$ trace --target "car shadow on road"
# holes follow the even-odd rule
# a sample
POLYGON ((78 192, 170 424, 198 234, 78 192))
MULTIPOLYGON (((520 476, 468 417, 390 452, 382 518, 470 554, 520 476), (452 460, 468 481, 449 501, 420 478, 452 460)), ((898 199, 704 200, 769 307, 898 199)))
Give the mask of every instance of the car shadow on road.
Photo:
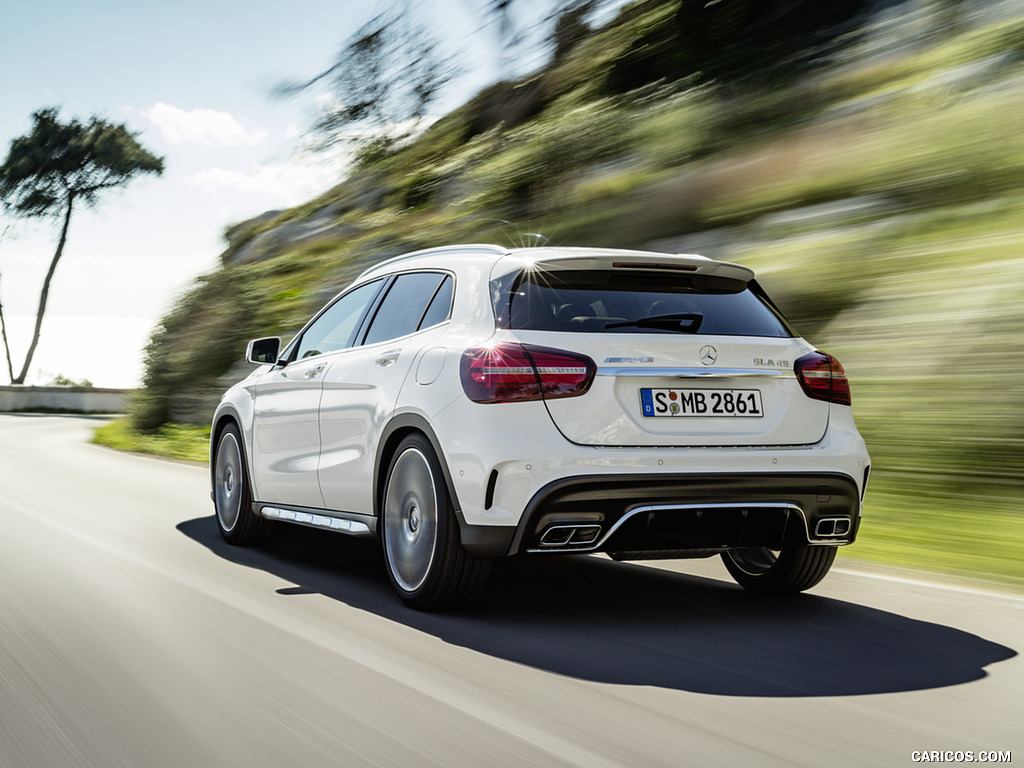
POLYGON ((256 548, 237 548, 222 541, 212 516, 182 522, 177 530, 231 562, 272 573, 296 586, 277 590, 281 596, 316 593, 484 654, 579 679, 616 684, 651 686, 720 695, 770 697, 847 696, 928 689, 959 684, 985 677, 987 666, 1017 656, 1016 651, 958 629, 813 594, 765 598, 726 582, 589 556, 499 560, 481 605, 462 612, 428 614, 405 608, 388 586, 377 544, 298 527, 279 527, 272 542, 256 548))

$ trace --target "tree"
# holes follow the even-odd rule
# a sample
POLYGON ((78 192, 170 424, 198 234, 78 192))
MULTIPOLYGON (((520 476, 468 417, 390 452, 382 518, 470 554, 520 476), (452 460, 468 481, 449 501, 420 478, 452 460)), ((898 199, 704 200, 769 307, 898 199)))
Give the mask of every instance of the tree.
MULTIPOLYGON (((5 318, 4 320, 2 302, 0 302, 0 337, 2 337, 6 355, 6 361, 10 381, 14 380, 13 366, 10 355, 5 318)), ((10 228, 8 224, 0 234, 0 244, 2 242, 10 228)))
MULTIPOLYGON (((86 124, 74 119, 62 124, 57 107, 35 111, 31 132, 12 141, 6 160, 0 167, 0 198, 7 210, 24 217, 53 218, 61 222, 58 243, 42 286, 33 337, 19 375, 12 378, 11 384, 23 384, 38 344, 52 279, 63 253, 73 211, 77 205, 96 206, 105 191, 124 187, 137 175, 149 173, 161 175, 164 161, 143 148, 125 125, 114 125, 93 115, 86 124)), ((8 358, 10 353, 4 337, 8 358)))
POLYGON ((863 21, 864 15, 875 3, 864 0, 830 0, 824 3, 817 0, 722 0, 713 4, 702 0, 680 0, 676 14, 677 42, 689 60, 692 72, 702 72, 706 79, 732 80, 755 76, 774 78, 787 70, 799 72, 836 44, 837 39, 863 21))
POLYGON ((439 42, 398 6, 371 19, 348 39, 330 67, 306 81, 283 83, 275 89, 278 96, 288 97, 303 92, 318 84, 327 85, 333 103, 324 108, 313 127, 316 149, 328 149, 340 143, 356 144, 365 152, 373 150, 383 153, 411 134, 445 87, 458 72, 451 58, 441 55, 439 42))
POLYGON ((780 78, 799 75, 815 64, 823 62, 840 47, 853 39, 848 33, 856 29, 878 3, 891 3, 895 0, 747 0, 673 0, 674 14, 658 14, 619 54, 612 62, 606 77, 606 87, 613 93, 624 93, 653 83, 692 80, 726 85, 761 84, 776 88, 780 78))
POLYGON ((546 41, 552 50, 552 64, 556 65, 562 62, 581 41, 591 34, 591 28, 588 19, 602 4, 602 0, 563 0, 552 13, 553 27, 546 41))

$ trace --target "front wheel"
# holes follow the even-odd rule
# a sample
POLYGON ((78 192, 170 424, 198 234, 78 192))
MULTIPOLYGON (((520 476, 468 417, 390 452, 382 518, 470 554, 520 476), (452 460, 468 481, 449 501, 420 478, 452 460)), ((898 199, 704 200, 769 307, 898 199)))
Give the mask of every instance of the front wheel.
POLYGON ((800 592, 813 587, 826 576, 836 557, 836 547, 791 546, 778 551, 762 547, 732 549, 721 554, 727 569, 738 584, 751 591, 772 594, 786 594, 800 592))
POLYGON ((393 457, 388 470, 381 512, 382 538, 387 573, 393 588, 409 607, 426 610, 456 607, 477 597, 483 588, 490 570, 490 562, 472 558, 461 545, 458 526, 439 460, 428 440, 418 433, 403 438, 393 457))
POLYGON ((223 538, 230 543, 238 545, 253 544, 265 539, 273 524, 252 511, 252 498, 239 430, 234 423, 227 425, 220 434, 214 455, 213 480, 213 494, 218 527, 223 538))

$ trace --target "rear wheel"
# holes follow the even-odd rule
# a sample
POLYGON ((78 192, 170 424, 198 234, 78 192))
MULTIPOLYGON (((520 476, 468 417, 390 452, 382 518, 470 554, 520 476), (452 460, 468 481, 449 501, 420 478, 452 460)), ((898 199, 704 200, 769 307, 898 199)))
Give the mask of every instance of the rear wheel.
POLYGON ((393 457, 388 470, 382 506, 382 538, 386 568, 390 582, 401 599, 410 607, 426 610, 455 607, 469 602, 481 593, 490 569, 490 562, 471 557, 461 545, 458 526, 439 461, 428 440, 418 433, 403 438, 393 457))
POLYGON ((216 516, 219 530, 224 539, 233 544, 240 545, 253 544, 265 539, 273 523, 256 514, 252 508, 252 499, 240 434, 236 425, 232 423, 226 426, 219 437, 214 457, 213 485, 216 516))
POLYGON ((829 570, 836 556, 836 547, 793 546, 778 550, 772 550, 764 547, 732 549, 722 554, 725 566, 737 583, 751 591, 773 594, 795 593, 811 588, 821 581, 829 570))

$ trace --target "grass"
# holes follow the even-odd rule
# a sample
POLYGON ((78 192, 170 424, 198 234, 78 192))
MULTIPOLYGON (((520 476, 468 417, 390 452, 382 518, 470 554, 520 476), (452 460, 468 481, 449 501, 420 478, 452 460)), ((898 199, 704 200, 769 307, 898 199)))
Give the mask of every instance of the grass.
POLYGON ((1020 499, 1011 497, 986 499, 975 497, 956 499, 944 493, 907 493, 906 479, 898 473, 881 473, 873 478, 865 502, 865 512, 857 542, 841 551, 844 558, 931 572, 993 583, 1024 592, 1024 528, 1020 514, 1020 499))
POLYGON ((121 418, 109 422, 96 429, 92 442, 101 445, 123 451, 152 455, 178 460, 207 463, 209 459, 210 428, 189 425, 165 424, 152 433, 146 433, 132 428, 129 418, 121 418))

